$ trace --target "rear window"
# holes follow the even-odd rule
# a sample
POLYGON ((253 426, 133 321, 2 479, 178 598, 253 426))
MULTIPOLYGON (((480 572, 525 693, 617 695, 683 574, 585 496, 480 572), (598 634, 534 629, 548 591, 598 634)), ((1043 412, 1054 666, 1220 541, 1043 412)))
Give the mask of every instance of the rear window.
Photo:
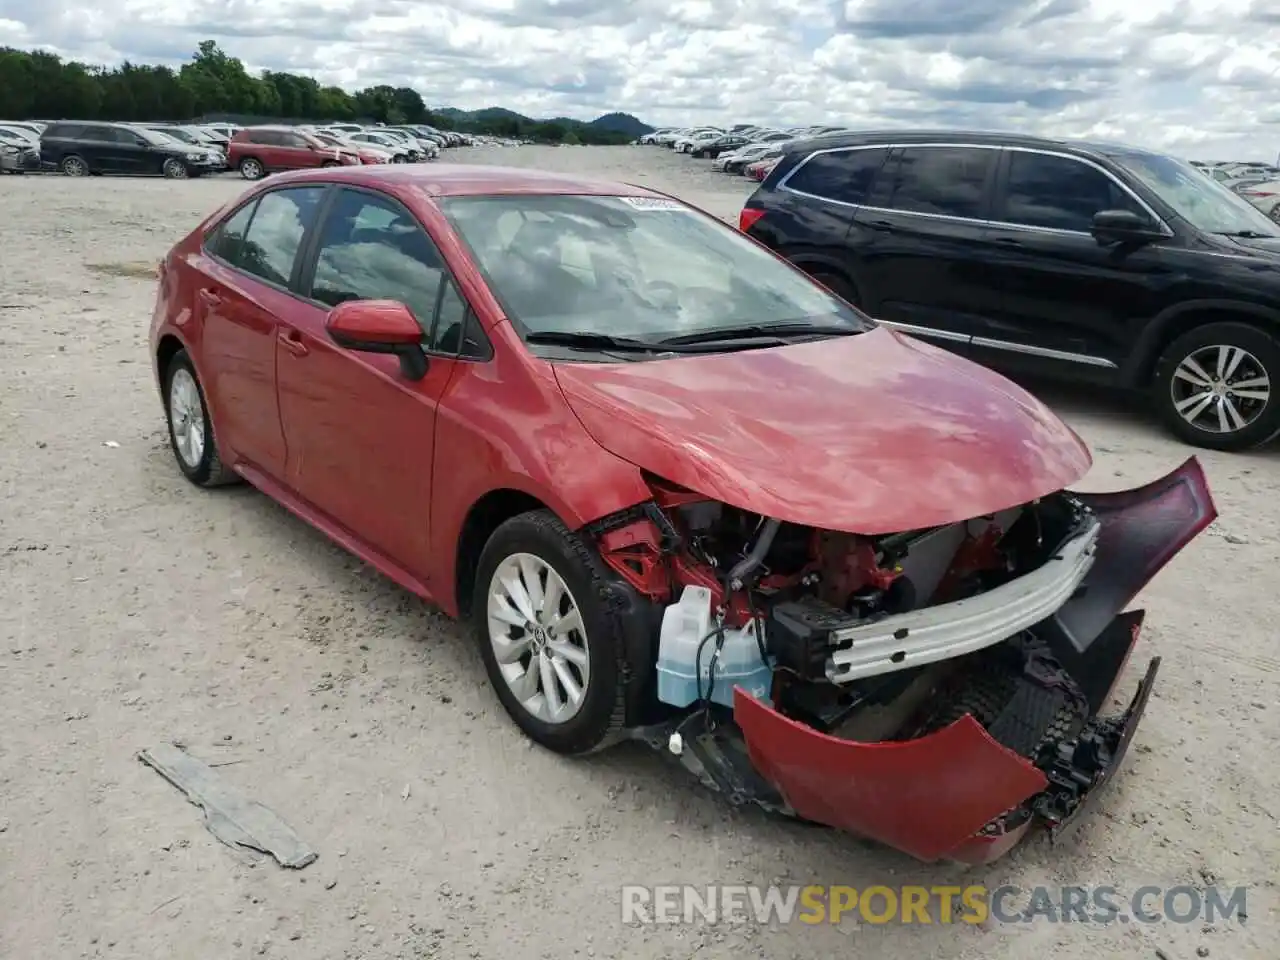
POLYGON ((979 220, 985 215, 988 194, 986 185, 992 168, 999 154, 999 150, 962 146, 922 146, 905 148, 889 166, 889 189, 887 206, 893 210, 979 220))
POLYGON ((787 178, 784 185, 789 190, 842 203, 859 204, 866 202, 876 177, 883 166, 888 153, 887 146, 869 149, 841 150, 814 153, 787 178))
POLYGON ((83 125, 73 124, 54 124, 49 127, 43 132, 42 136, 49 138, 59 138, 76 139, 82 137, 84 130, 83 125))

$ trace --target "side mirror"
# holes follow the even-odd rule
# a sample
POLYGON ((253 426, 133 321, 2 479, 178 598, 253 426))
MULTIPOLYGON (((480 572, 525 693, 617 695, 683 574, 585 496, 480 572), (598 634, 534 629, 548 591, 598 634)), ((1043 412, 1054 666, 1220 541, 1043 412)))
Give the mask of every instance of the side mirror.
POLYGON ((1095 214, 1092 221, 1091 232, 1098 244, 1105 246, 1121 243, 1142 243, 1162 238, 1163 234, 1153 228, 1149 222, 1137 214, 1129 210, 1103 210, 1095 214))
POLYGON ((346 349, 362 352, 392 354, 399 357, 402 373, 410 380, 421 380, 427 372, 427 357, 422 347, 423 331, 408 308, 398 301, 384 300, 353 300, 339 304, 330 311, 326 320, 326 329, 333 342, 346 349))

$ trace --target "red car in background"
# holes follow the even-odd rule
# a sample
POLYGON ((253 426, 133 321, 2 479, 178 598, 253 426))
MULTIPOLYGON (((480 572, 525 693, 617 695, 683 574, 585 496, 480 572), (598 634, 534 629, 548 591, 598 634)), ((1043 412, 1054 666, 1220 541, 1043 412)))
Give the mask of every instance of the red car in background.
POLYGON ((361 165, 359 154, 353 149, 325 143, 313 135, 287 126, 258 126, 241 129, 234 134, 228 145, 227 158, 228 168, 238 170, 246 180, 258 180, 270 173, 324 167, 361 165))
POLYGON ((1145 487, 1105 495, 1070 492, 1092 464, 1082 440, 1037 399, 993 371, 878 324, 742 233, 675 199, 644 188, 517 169, 387 165, 273 176, 209 217, 164 258, 149 339, 177 467, 201 488, 245 479, 412 593, 473 624, 487 673, 505 710, 531 739, 562 754, 583 754, 632 737, 656 746, 731 799, 869 836, 921 859, 991 860, 1040 822, 1062 837, 1118 769, 1151 693, 1159 658, 1146 667, 1126 710, 1105 713, 1138 637, 1143 612, 1122 612, 1151 578, 1217 515, 1195 459, 1145 487))

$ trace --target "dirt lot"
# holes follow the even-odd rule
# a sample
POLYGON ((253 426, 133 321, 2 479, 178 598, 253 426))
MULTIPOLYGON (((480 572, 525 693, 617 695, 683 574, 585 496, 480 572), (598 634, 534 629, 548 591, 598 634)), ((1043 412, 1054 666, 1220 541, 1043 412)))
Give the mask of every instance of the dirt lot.
MULTIPOLYGON (((250 488, 197 492, 172 464, 145 345, 154 287, 145 272, 203 214, 244 187, 236 177, 185 183, 51 177, 0 178, 0 843, 0 957, 21 960, 85 957, 286 958, 794 958, 852 954, 885 958, 1163 958, 1276 956, 1280 789, 1275 611, 1280 553, 1280 449, 1249 456, 1204 456, 1222 517, 1144 592, 1150 618, 1132 674, 1154 653, 1166 658, 1160 684, 1122 776, 1072 845, 1056 852, 1040 837, 991 870, 924 867, 874 846, 726 807, 641 748, 628 746, 587 761, 567 761, 528 746, 491 696, 473 642, 457 627, 376 575, 250 488), (622 926, 621 884, 772 882, 882 884, 1112 884, 1127 894, 1144 885, 1249 884, 1248 925, 1175 924, 920 926, 622 926), (134 756, 140 748, 177 739, 233 783, 281 814, 321 855, 302 872, 246 862, 207 833, 198 810, 134 756)), ((459 159, 599 172, 668 189, 732 219, 746 194, 746 181, 712 174, 703 163, 644 148, 461 150, 459 159)), ((1162 475, 1189 455, 1123 401, 1053 388, 1048 396, 1097 452, 1087 489, 1117 489, 1162 475)))

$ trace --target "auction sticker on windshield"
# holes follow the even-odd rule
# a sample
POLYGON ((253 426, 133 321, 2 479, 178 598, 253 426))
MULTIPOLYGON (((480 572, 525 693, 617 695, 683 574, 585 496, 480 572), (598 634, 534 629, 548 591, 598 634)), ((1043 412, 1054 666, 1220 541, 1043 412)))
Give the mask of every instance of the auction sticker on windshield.
POLYGON ((621 200, 636 210, 657 211, 682 211, 688 209, 685 205, 677 201, 665 198, 635 197, 620 197, 621 200))

